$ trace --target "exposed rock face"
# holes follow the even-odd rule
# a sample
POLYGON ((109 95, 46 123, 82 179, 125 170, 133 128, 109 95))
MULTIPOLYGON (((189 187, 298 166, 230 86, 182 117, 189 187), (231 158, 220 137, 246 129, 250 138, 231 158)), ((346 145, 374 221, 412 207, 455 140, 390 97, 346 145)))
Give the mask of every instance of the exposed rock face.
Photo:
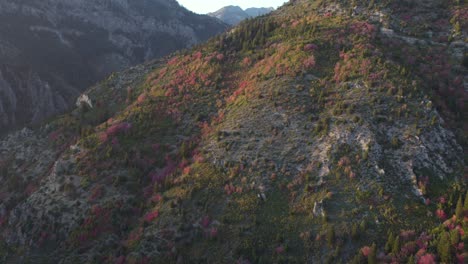
POLYGON ((210 16, 215 17, 230 25, 237 25, 242 21, 246 19, 255 17, 267 14, 275 10, 272 8, 249 8, 244 10, 238 6, 226 6, 215 12, 207 14, 210 16))
POLYGON ((74 103, 79 93, 92 84, 112 72, 118 71, 138 63, 166 55, 176 50, 190 46, 223 31, 226 25, 214 19, 192 13, 183 8, 174 0, 146 0, 142 1, 110 0, 102 1, 70 0, 63 1, 53 0, 40 1, 36 0, 18 1, 0 0, 0 134, 15 126, 38 122, 56 113, 62 112, 74 103))

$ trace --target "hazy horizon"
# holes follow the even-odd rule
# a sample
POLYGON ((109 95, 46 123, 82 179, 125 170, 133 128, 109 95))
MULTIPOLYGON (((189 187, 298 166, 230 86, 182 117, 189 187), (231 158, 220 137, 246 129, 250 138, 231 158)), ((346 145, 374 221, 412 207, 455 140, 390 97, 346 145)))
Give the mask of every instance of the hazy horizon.
POLYGON ((217 1, 209 0, 198 1, 196 0, 177 0, 180 4, 189 10, 201 14, 205 14, 216 11, 223 7, 231 5, 235 6, 239 6, 244 9, 248 8, 257 7, 270 7, 277 8, 289 1, 285 0, 273 0, 269 1, 253 0, 215 0, 217 1))

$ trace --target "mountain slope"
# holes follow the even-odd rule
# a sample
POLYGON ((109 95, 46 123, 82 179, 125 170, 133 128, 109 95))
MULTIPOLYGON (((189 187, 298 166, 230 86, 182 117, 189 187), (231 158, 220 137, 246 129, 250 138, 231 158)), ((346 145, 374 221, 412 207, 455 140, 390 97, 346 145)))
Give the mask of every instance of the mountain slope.
POLYGON ((232 25, 236 25, 245 19, 252 18, 267 14, 275 10, 272 8, 249 8, 244 10, 238 6, 226 6, 215 12, 207 14, 210 16, 215 17, 228 24, 232 25))
POLYGON ((189 51, 180 52, 167 59, 135 67, 111 77, 86 92, 94 107, 80 107, 34 131, 25 129, 0 141, 0 173, 3 184, 0 188, 0 256, 5 262, 88 263, 367 263, 425 263, 465 261, 467 237, 466 137, 463 133, 465 105, 459 99, 466 95, 463 77, 468 72, 459 51, 466 36, 466 6, 438 1, 418 1, 414 7, 407 1, 376 1, 369 7, 366 1, 356 1, 356 8, 339 1, 303 1, 290 2, 272 15, 244 22, 231 31, 189 51))
POLYGON ((40 1, 35 0, 19 1, 1 0, 0 5, 0 121, 0 134, 13 127, 38 122, 52 115, 66 110, 83 90, 112 72, 121 70, 133 65, 164 56, 176 50, 191 46, 225 30, 225 25, 211 18, 194 14, 181 7, 173 0, 119 1, 58 1, 54 0, 40 1))

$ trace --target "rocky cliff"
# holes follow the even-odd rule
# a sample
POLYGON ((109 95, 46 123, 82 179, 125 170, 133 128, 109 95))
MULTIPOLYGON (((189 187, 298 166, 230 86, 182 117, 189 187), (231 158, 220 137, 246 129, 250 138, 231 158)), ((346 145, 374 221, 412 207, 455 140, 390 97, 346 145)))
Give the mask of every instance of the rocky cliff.
POLYGON ((236 25, 245 19, 252 18, 267 14, 275 10, 272 8, 249 8, 244 10, 238 6, 226 6, 217 11, 207 14, 210 16, 215 17, 228 24, 232 25, 236 25))
POLYGON ((83 90, 112 72, 119 71, 135 64, 164 56, 176 50, 191 46, 225 30, 225 25, 209 17, 197 15, 183 8, 174 0, 148 0, 140 1, 110 0, 90 1, 82 0, 76 1, 36 0, 18 1, 0 0, 0 134, 14 127, 38 122, 54 114, 61 113, 69 107, 83 90))

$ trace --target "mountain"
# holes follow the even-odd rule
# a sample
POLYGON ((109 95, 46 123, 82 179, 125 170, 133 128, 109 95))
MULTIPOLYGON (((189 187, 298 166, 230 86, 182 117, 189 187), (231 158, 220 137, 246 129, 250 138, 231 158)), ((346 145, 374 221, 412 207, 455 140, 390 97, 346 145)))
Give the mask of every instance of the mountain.
POLYGON ((466 162, 466 66, 467 7, 459 2, 425 0, 345 1, 295 0, 269 15, 245 21, 227 32, 191 49, 114 74, 86 91, 81 97, 79 107, 36 128, 11 133, 0 141, 0 262, 5 263, 463 263, 466 259, 468 208, 466 162))
POLYGON ((215 17, 230 25, 237 25, 242 21, 246 19, 256 17, 267 14, 275 10, 272 8, 249 8, 244 11, 243 9, 238 6, 226 6, 215 12, 207 14, 210 16, 215 17))
POLYGON ((248 17, 255 17, 265 15, 274 11, 275 9, 271 7, 267 8, 248 8, 244 11, 250 16, 248 17))
POLYGON ((20 1, 0 0, 0 133, 31 123, 37 123, 55 114, 63 112, 73 104, 80 93, 89 86, 113 72, 119 71, 142 62, 161 57, 177 50, 191 46, 225 30, 225 25, 207 16, 197 15, 183 8, 174 0, 145 0, 139 1, 115 0, 102 1, 68 0, 24 0, 20 1))

